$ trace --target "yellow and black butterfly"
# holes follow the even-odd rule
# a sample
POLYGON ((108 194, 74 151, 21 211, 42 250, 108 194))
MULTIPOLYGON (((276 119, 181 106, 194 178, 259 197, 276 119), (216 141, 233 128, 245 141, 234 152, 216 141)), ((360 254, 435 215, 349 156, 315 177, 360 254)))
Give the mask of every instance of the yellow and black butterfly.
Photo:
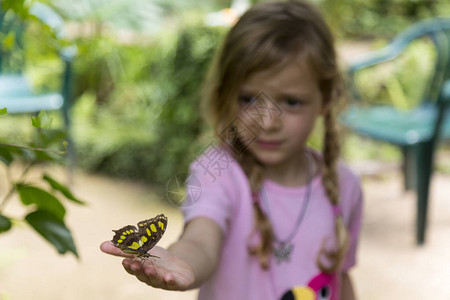
POLYGON ((124 253, 136 255, 136 258, 147 259, 150 257, 155 257, 160 258, 157 256, 151 255, 147 252, 155 246, 164 234, 167 227, 168 219, 162 213, 153 218, 139 222, 138 225, 138 230, 135 226, 129 225, 125 226, 117 230, 113 230, 115 233, 112 240, 114 246, 121 249, 124 253))

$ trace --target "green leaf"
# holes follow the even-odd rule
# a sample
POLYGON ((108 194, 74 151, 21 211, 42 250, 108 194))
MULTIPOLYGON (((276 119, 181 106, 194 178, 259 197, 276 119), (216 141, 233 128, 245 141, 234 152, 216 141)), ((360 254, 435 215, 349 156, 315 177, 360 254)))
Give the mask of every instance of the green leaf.
POLYGON ((39 128, 42 129, 49 129, 51 128, 52 118, 49 117, 45 110, 41 110, 41 112, 36 117, 32 116, 31 118, 33 127, 39 128))
POLYGON ((46 151, 34 151, 34 159, 38 161, 49 161, 56 162, 63 161, 63 159, 58 154, 46 151))
POLYGON ((67 187, 50 177, 49 175, 45 174, 44 173, 43 179, 47 181, 51 186, 52 188, 61 192, 67 199, 71 200, 76 203, 84 205, 86 204, 85 202, 80 200, 75 197, 67 187))
POLYGON ((6 51, 11 51, 13 48, 15 44, 16 38, 16 36, 14 32, 9 32, 4 38, 2 42, 2 49, 6 51))
POLYGON ((4 108, 0 109, 0 115, 6 115, 7 113, 7 108, 4 108))
POLYGON ((0 233, 2 233, 9 230, 11 228, 12 224, 12 223, 9 218, 5 217, 4 215, 0 214, 0 233))
POLYGON ((10 9, 20 16, 25 19, 28 15, 28 8, 25 4, 25 0, 2 0, 1 2, 0 0, 1 6, 3 11, 6 11, 10 9))
POLYGON ((47 130, 43 132, 42 131, 41 138, 42 138, 41 142, 41 146, 46 146, 55 144, 59 145, 59 144, 64 142, 65 139, 67 139, 67 134, 65 130, 55 129, 51 129, 53 130, 47 130))
POLYGON ((48 192, 39 188, 27 185, 17 184, 16 187, 20 197, 23 204, 28 205, 35 204, 39 210, 47 211, 56 217, 61 221, 64 219, 65 213, 65 208, 57 198, 48 192))
POLYGON ((10 165, 13 160, 13 156, 11 152, 8 148, 9 147, 1 146, 0 144, 0 161, 4 163, 8 166, 10 165))
POLYGON ((38 210, 28 214, 25 218, 25 220, 42 236, 55 247, 60 254, 64 254, 68 251, 72 252, 77 258, 78 256, 77 250, 70 231, 66 226, 62 220, 58 217, 47 211, 38 210))

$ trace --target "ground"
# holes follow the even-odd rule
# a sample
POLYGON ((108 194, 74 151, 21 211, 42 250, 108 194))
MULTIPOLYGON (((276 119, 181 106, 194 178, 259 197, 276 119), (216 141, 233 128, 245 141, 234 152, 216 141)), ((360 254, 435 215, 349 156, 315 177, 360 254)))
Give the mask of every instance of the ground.
MULTIPOLYGON (((166 246, 176 240, 182 229, 182 216, 176 207, 170 205, 154 193, 154 188, 142 184, 77 172, 74 179, 73 188, 77 196, 89 202, 85 207, 69 205, 67 222, 72 231, 79 249, 80 260, 71 255, 61 256, 41 238, 35 234, 24 224, 20 224, 11 231, 0 236, 0 300, 31 299, 58 300, 93 299, 174 299, 187 300, 196 298, 196 291, 184 293, 170 292, 154 289, 141 283, 124 272, 120 258, 108 256, 100 252, 99 246, 102 241, 112 239, 112 229, 162 213, 169 217, 168 230, 159 245, 166 246)), ((415 193, 403 191, 400 173, 388 167, 381 177, 362 177, 365 196, 364 221, 359 252, 358 264, 351 273, 359 299, 368 300, 403 299, 413 300, 434 299, 450 299, 450 285, 446 282, 449 277, 450 249, 450 176, 438 174, 433 178, 427 243, 423 246, 414 245, 415 193)), ((0 198, 5 192, 4 169, 0 171, 0 198)), ((7 210, 13 213, 20 213, 20 209, 11 202, 7 210)))

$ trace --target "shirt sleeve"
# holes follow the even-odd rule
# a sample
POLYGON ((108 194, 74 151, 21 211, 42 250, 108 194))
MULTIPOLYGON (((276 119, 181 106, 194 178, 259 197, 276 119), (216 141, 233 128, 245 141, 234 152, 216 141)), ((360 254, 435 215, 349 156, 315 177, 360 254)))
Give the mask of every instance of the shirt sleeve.
POLYGON ((356 263, 357 250, 362 223, 363 205, 363 198, 360 181, 356 179, 349 199, 352 204, 347 223, 347 230, 348 228, 350 242, 348 251, 346 257, 342 266, 342 270, 345 272, 352 268, 356 263))
POLYGON ((195 218, 200 217, 205 217, 210 219, 217 223, 225 235, 228 230, 228 225, 232 211, 232 203, 233 195, 231 195, 230 182, 232 176, 230 176, 231 168, 225 169, 219 174, 211 170, 207 169, 205 164, 203 164, 200 157, 191 164, 190 169, 190 173, 186 182, 186 187, 187 193, 185 204, 181 207, 186 223, 195 218))

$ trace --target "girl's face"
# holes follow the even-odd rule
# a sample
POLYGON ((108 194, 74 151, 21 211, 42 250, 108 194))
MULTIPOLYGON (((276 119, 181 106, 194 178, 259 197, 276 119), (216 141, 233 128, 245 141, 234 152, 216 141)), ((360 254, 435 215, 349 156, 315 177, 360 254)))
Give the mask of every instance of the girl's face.
POLYGON ((238 133, 241 139, 251 153, 262 163, 268 167, 276 167, 289 164, 298 161, 304 147, 318 117, 323 111, 323 103, 316 73, 304 59, 253 74, 241 87, 239 99, 240 105, 238 133))

